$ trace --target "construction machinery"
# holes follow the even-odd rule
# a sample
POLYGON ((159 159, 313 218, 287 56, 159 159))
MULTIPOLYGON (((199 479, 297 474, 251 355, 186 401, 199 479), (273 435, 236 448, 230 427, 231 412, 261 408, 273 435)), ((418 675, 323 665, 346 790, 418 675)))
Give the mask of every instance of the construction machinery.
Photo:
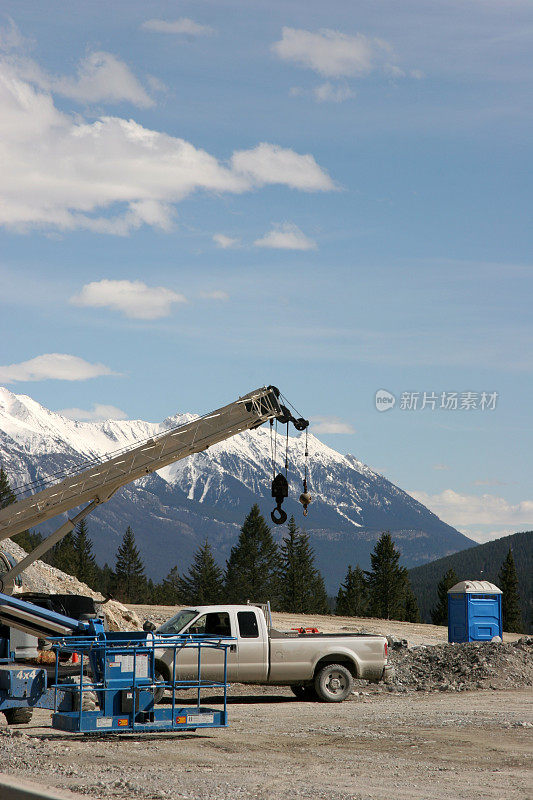
MULTIPOLYGON (((60 481, 0 510, 0 541, 78 507, 84 506, 17 564, 4 564, 0 573, 0 663, 0 708, 11 722, 24 721, 22 711, 36 706, 54 708, 53 725, 66 730, 88 731, 135 730, 139 725, 144 730, 189 729, 201 726, 217 727, 228 723, 225 704, 227 679, 225 666, 223 679, 216 684, 202 681, 202 653, 211 648, 221 650, 225 665, 227 660, 228 638, 187 635, 168 636, 151 632, 117 633, 106 632, 101 620, 95 615, 77 619, 11 596, 22 572, 58 542, 99 505, 106 502, 123 486, 161 468, 245 431, 276 420, 304 431, 310 423, 302 417, 297 417, 281 402, 279 389, 271 385, 256 390, 213 412, 116 453, 60 481), (184 647, 197 651, 198 671, 195 681, 185 684, 174 679, 166 686, 172 693, 172 708, 156 709, 155 701, 161 687, 156 678, 154 652, 164 647, 177 652, 184 647), (51 641, 56 654, 55 672, 52 683, 46 669, 13 668, 17 648, 13 646, 13 630, 51 641), (79 682, 60 685, 58 667, 61 653, 81 653, 79 682), (200 703, 202 689, 214 686, 223 688, 223 710, 203 709, 200 703), (175 694, 177 689, 192 689, 198 694, 195 708, 177 708, 175 694), (84 702, 89 692, 97 699, 98 709, 84 710, 84 702), (84 662, 90 665, 91 683, 84 682, 84 662)), ((278 523, 287 520, 281 504, 287 494, 286 477, 280 474, 274 478, 272 493, 278 503, 273 521, 278 523)))

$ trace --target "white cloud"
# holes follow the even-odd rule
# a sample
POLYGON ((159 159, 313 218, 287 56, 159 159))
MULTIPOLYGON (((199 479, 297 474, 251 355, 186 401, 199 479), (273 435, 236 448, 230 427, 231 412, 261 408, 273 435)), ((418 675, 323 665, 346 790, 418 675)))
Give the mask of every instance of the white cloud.
POLYGON ((8 384, 21 381, 38 381, 52 379, 58 380, 79 381, 107 375, 117 375, 110 368, 100 363, 90 363, 81 358, 67 354, 52 353, 41 355, 27 361, 0 367, 0 381, 8 384))
POLYGON ((208 299, 221 301, 225 301, 229 300, 229 295, 225 291, 219 290, 213 290, 211 291, 202 292, 200 295, 203 299, 208 299))
POLYGON ((115 280, 104 279, 84 285, 81 292, 70 299, 71 303, 78 306, 93 307, 107 307, 121 312, 127 317, 146 320, 158 319, 170 315, 173 303, 187 303, 186 299, 183 295, 164 287, 150 287, 141 281, 115 280))
POLYGON ((338 31, 323 29, 316 33, 306 30, 283 27, 281 40, 272 45, 273 51, 281 58, 311 69, 326 77, 354 76, 367 74, 373 69, 376 61, 384 51, 390 51, 389 45, 380 39, 369 38, 361 34, 350 36, 338 31))
POLYGON ((266 143, 262 143, 249 150, 237 151, 233 156, 231 161, 234 171, 259 186, 267 184, 284 184, 290 187, 306 191, 326 191, 333 190, 335 186, 329 175, 317 164, 313 156, 309 154, 303 155, 296 153, 292 150, 266 143))
POLYGON ((213 240, 217 245, 217 246, 223 249, 226 249, 238 247, 240 243, 240 239, 222 234, 216 234, 213 236, 213 240))
POLYGON ((355 97, 355 93, 346 85, 335 85, 330 82, 326 82, 315 87, 314 87, 313 91, 315 98, 318 102, 332 102, 339 103, 351 98, 355 97))
POLYGON ((7 17, 7 25, 0 27, 0 50, 17 50, 27 44, 27 40, 23 37, 14 21, 11 17, 7 17))
POLYGON ((19 75, 41 89, 55 93, 83 103, 107 103, 128 102, 141 107, 148 107, 155 104, 125 63, 121 61, 112 54, 105 52, 94 52, 80 62, 76 77, 52 76, 45 72, 32 60, 18 60, 17 65, 19 75))
POLYGON ((197 23, 189 18, 184 17, 176 20, 170 21, 155 18, 145 21, 141 27, 145 30, 158 33, 179 35, 200 36, 212 35, 215 31, 212 27, 197 23))
POLYGON ((334 416, 319 416, 311 417, 312 431, 313 433, 322 434, 353 434, 356 432, 352 425, 334 416))
POLYGON ((99 404, 95 403, 92 409, 88 410, 79 408, 66 408, 57 412, 67 418, 79 421, 95 421, 118 420, 127 419, 127 414, 122 410, 112 405, 99 404))
POLYGON ((23 78, 17 65, 0 62, 0 161, 2 168, 0 187, 0 224, 21 231, 37 226, 62 230, 85 229, 101 233, 125 235, 145 224, 167 230, 173 226, 174 204, 196 191, 240 193, 274 183, 308 191, 332 190, 335 184, 310 154, 302 155, 265 142, 252 149, 236 152, 229 166, 185 140, 148 129, 130 119, 107 115, 88 123, 82 117, 60 112, 55 106, 50 92, 23 78))
POLYGON ((458 493, 451 489, 446 489, 440 494, 432 495, 422 492, 409 492, 415 499, 427 506, 435 513, 445 521, 454 526, 468 527, 482 525, 496 526, 501 525, 511 527, 525 524, 533 527, 533 500, 525 500, 515 504, 510 503, 502 497, 489 494, 477 495, 465 495, 458 493))
POLYGON ((439 471, 444 471, 449 470, 449 466, 445 464, 439 463, 433 465, 433 469, 439 471))
POLYGON ((254 242, 255 246, 268 248, 298 250, 307 250, 316 249, 316 242, 309 238, 293 223, 280 223, 273 226, 272 230, 259 239, 254 242))

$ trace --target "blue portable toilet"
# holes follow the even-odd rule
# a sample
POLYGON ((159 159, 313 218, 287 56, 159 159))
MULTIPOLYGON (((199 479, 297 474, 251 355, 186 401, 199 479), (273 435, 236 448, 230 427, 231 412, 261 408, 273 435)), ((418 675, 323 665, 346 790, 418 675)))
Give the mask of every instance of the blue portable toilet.
POLYGON ((502 592, 498 587, 488 581, 472 580, 466 580, 458 583, 448 590, 448 642, 490 641, 495 637, 502 639, 502 592))

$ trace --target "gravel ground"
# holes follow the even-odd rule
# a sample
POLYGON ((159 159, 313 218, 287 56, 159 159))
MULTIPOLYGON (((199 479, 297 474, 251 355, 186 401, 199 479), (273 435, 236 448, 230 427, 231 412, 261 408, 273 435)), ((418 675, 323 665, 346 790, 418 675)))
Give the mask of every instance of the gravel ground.
POLYGON ((37 711, 31 725, 0 729, 0 760, 3 770, 56 787, 67 788, 93 798, 139 798, 143 800, 252 800, 292 800, 299 797, 308 800, 455 800, 464 796, 472 800, 529 800, 533 799, 532 757, 533 723, 533 697, 531 691, 478 691, 461 693, 361 694, 340 705, 296 701, 287 690, 270 688, 233 686, 229 710, 230 728, 186 734, 114 735, 99 738, 65 734, 48 728, 49 712, 37 711))
MULTIPOLYGON (((506 634, 504 644, 447 645, 445 628, 364 619, 279 615, 274 620, 276 627, 316 626, 323 630, 364 630, 389 634, 397 676, 392 685, 372 685, 357 680, 351 699, 339 705, 297 701, 288 688, 233 685, 229 693, 229 728, 178 734, 116 734, 99 737, 67 734, 50 729, 50 712, 37 710, 30 725, 5 727, 0 713, 0 764, 3 771, 96 799, 183 800, 392 800, 458 800, 533 800, 533 640, 506 634)), ((134 607, 141 617, 161 622, 176 611, 169 607, 134 607)), ((219 697, 203 698, 204 704, 217 706, 219 697)))

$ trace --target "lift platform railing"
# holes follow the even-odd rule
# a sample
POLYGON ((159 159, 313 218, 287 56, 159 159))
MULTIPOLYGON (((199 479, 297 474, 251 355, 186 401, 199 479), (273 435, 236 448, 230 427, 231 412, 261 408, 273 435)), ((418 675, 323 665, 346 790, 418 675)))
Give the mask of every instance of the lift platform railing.
POLYGON ((55 704, 52 727, 84 733, 137 732, 164 730, 189 730, 204 727, 227 727, 227 652, 236 638, 185 634, 156 634, 140 632, 126 633, 120 632, 101 635, 72 635, 50 639, 56 654, 55 679, 52 687, 56 693, 69 691, 78 698, 73 711, 58 711, 55 704), (75 652, 81 655, 79 683, 59 683, 59 656, 66 652, 75 652), (220 680, 203 680, 202 675, 205 652, 215 650, 221 653, 220 680), (156 653, 163 650, 172 652, 172 670, 169 681, 155 681, 155 667, 156 653), (179 653, 192 649, 197 651, 195 670, 196 677, 179 678, 179 653), (221 690, 220 708, 208 708, 202 705, 202 692, 207 689, 221 690), (192 691, 197 699, 194 706, 183 706, 175 695, 185 691, 192 691), (157 707, 155 694, 163 689, 170 691, 170 700, 165 707, 157 707), (99 709, 88 709, 86 698, 90 695, 98 697, 99 709), (86 667, 90 667, 91 677, 86 673, 86 667))

